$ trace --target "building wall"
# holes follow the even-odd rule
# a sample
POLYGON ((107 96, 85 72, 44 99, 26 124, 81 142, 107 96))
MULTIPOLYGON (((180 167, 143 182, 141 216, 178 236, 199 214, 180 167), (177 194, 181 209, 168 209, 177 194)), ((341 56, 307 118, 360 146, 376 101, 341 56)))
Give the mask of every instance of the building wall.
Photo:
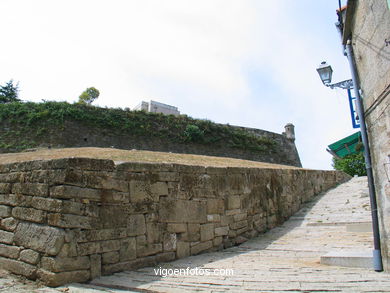
POLYGON ((222 168, 169 164, 124 163, 116 165, 110 160, 74 158, 45 161, 37 161, 0 165, 0 268, 34 279, 39 279, 51 287, 72 282, 82 282, 102 275, 147 266, 209 251, 214 251, 242 243, 255 236, 282 223, 301 208, 303 203, 312 199, 315 195, 349 179, 349 175, 336 171, 320 171, 295 168, 271 169, 243 168, 222 168))
MULTIPOLYGON (((380 220, 380 227, 384 265, 386 270, 390 271, 390 164, 390 45, 386 46, 385 39, 390 40, 390 9, 386 0, 360 0, 354 1, 356 4, 351 27, 352 33, 352 41, 355 58, 361 86, 371 150, 375 184, 377 195, 380 220)), ((353 1, 348 1, 348 6, 349 4, 353 1)))
POLYGON ((177 107, 172 106, 154 101, 151 100, 149 104, 149 112, 157 113, 161 113, 167 115, 180 115, 180 112, 179 112, 177 107))
POLYGON ((173 106, 161 103, 151 100, 152 101, 148 102, 143 101, 132 110, 142 110, 148 112, 157 113, 161 113, 167 115, 173 115, 177 116, 181 114, 178 110, 178 108, 173 106))

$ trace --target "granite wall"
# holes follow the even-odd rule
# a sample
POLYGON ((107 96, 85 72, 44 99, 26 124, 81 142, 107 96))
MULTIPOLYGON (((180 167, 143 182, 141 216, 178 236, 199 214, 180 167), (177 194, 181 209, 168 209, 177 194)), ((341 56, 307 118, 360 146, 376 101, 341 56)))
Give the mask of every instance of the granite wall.
POLYGON ((390 41, 390 36, 389 32, 390 24, 390 9, 386 0, 367 0, 363 1, 359 0, 348 1, 347 16, 348 32, 351 39, 361 86, 367 126, 370 143, 375 184, 377 193, 378 209, 380 220, 380 230, 383 261, 385 270, 390 271, 390 45, 386 42, 390 41))
POLYGON ((46 161, 37 161, 0 165, 0 268, 34 279, 39 279, 49 286, 56 286, 70 282, 83 282, 99 276, 156 264, 208 251, 218 250, 238 244, 280 224, 300 209, 301 205, 317 194, 347 180, 348 176, 341 172, 308 170, 296 168, 274 169, 234 168, 221 168, 168 164, 124 163, 116 165, 111 160, 72 158, 46 161))

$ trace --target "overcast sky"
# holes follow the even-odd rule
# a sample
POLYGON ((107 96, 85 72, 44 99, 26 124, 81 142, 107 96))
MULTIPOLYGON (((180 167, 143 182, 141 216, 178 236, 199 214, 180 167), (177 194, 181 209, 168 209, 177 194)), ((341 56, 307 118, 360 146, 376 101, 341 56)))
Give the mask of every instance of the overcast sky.
POLYGON ((342 54, 339 37, 335 27, 338 0, 287 0, 275 1, 253 0, 46 0, 0 0, 1 45, 0 50, 0 85, 11 79, 20 82, 20 99, 31 101, 51 100, 75 102, 82 91, 91 86, 97 87, 101 94, 95 105, 113 107, 134 107, 141 101, 154 100, 176 106, 183 113, 195 118, 205 118, 220 123, 258 128, 279 133, 284 132, 284 124, 291 122, 296 126, 296 143, 304 168, 331 169, 331 157, 325 150, 327 145, 355 132, 351 125, 346 91, 332 90, 323 86, 315 69, 324 59, 334 67, 334 82, 350 78, 347 60, 342 54))

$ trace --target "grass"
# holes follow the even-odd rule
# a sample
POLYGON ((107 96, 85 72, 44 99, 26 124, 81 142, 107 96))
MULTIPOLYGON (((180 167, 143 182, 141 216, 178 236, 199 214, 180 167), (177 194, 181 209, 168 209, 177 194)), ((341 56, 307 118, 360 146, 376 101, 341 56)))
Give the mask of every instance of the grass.
POLYGON ((103 159, 109 159, 118 162, 136 162, 159 163, 181 164, 198 166, 227 167, 263 168, 282 169, 299 169, 296 167, 245 160, 219 157, 196 155, 170 153, 149 151, 129 150, 124 150, 108 148, 99 148, 87 147, 85 148, 44 149, 31 152, 27 152, 0 154, 0 162, 3 164, 17 162, 37 160, 46 160, 63 158, 76 157, 103 159))
POLYGON ((18 151, 39 146, 44 143, 49 135, 59 129, 64 129, 66 121, 74 121, 88 126, 97 127, 103 130, 107 130, 116 135, 128 135, 142 137, 159 137, 175 143, 186 144, 205 144, 217 147, 225 146, 262 153, 275 151, 276 143, 270 138, 257 136, 240 128, 214 123, 208 120, 194 119, 185 115, 175 116, 156 113, 148 113, 141 111, 132 111, 125 109, 104 108, 79 104, 72 104, 65 102, 47 102, 35 103, 29 102, 25 103, 17 102, 6 104, 0 104, 0 124, 9 126, 6 131, 0 129, 0 148, 7 151, 18 151))

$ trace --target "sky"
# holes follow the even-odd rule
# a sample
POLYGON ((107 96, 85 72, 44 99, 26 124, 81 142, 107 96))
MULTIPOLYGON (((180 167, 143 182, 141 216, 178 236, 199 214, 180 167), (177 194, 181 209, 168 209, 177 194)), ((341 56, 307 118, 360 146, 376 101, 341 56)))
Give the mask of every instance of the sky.
POLYGON ((154 100, 178 107, 181 113, 195 118, 208 119, 215 122, 257 128, 282 134, 287 123, 295 124, 296 144, 303 166, 314 169, 331 169, 331 155, 325 151, 328 145, 357 131, 352 128, 347 97, 345 90, 332 90, 322 85, 316 70, 321 61, 326 61, 333 66, 333 83, 350 78, 347 58, 343 56, 339 36, 334 24, 337 20, 338 0, 285 0, 275 1, 253 0, 46 0, 0 0, 1 43, 0 48, 0 85, 12 79, 19 83, 21 100, 38 102, 45 100, 76 102, 82 91, 93 86, 101 92, 94 104, 98 106, 133 108, 142 101, 154 100))

